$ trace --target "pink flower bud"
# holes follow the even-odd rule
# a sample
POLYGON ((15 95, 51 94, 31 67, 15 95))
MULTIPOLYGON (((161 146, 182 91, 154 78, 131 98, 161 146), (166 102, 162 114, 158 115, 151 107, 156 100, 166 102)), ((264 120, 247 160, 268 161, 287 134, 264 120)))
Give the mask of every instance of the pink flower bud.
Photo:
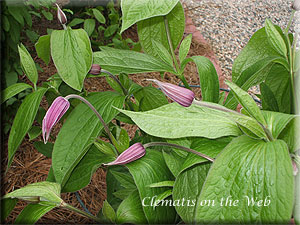
POLYGON ((108 166, 113 165, 123 165, 129 163, 138 159, 144 156, 145 154, 145 150, 144 146, 140 143, 135 143, 126 150, 119 155, 115 161, 105 164, 103 164, 108 166))
POLYGON ((189 107, 192 103, 194 99, 194 93, 190 90, 173 84, 157 81, 159 80, 151 79, 147 79, 156 83, 165 95, 172 99, 172 100, 185 107, 189 107))
POLYGON ((60 8, 58 4, 56 4, 57 8, 57 15, 59 22, 63 25, 65 25, 67 22, 67 18, 65 14, 60 8))
POLYGON ((101 69, 100 65, 96 64, 92 64, 92 66, 89 72, 90 74, 95 75, 99 75, 101 73, 101 69))
POLYGON ((294 0, 293 5, 292 3, 292 7, 295 11, 299 11, 300 9, 300 0, 294 0))
POLYGON ((295 177, 298 173, 298 168, 296 163, 293 159, 292 161, 293 169, 293 174, 295 177))
POLYGON ((68 109, 70 105, 69 101, 63 97, 57 97, 49 108, 43 120, 42 127, 42 131, 44 142, 45 143, 47 143, 51 131, 54 125, 58 122, 68 109))

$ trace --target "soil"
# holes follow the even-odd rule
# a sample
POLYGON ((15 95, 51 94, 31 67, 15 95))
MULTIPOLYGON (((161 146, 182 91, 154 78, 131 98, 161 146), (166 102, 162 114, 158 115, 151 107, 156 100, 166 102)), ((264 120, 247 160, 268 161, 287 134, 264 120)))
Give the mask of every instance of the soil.
MULTIPOLYGON (((33 143, 26 136, 15 156, 12 165, 5 176, 2 176, 2 194, 7 193, 19 188, 23 187, 28 184, 45 180, 51 165, 51 160, 40 153, 34 148, 33 143)), ((106 196, 105 171, 99 168, 93 176, 89 185, 78 192, 81 199, 91 213, 96 215, 101 208, 106 196)), ((193 39, 190 51, 188 56, 202 55, 208 57, 213 61, 220 76, 221 86, 223 86, 224 79, 219 71, 217 62, 210 46, 205 41, 200 32, 196 30, 189 18, 186 21, 187 28, 185 34, 193 33, 193 39)), ((59 209, 54 209, 41 218, 38 223, 56 223, 61 224, 65 223, 80 224, 95 223, 93 221, 67 210, 59 209)), ((154 78, 163 81, 175 84, 179 84, 180 80, 170 73, 166 73, 163 80, 159 73, 145 73, 143 74, 134 74, 129 76, 133 81, 143 86, 150 85, 150 82, 145 80, 148 78, 154 78)), ((90 92, 95 92, 112 90, 106 81, 104 77, 102 78, 91 78, 85 80, 84 87, 90 92)), ((44 72, 39 72, 39 80, 38 85, 45 81, 56 72, 53 62, 50 62, 48 66, 41 60, 37 56, 33 56, 34 60, 39 63, 44 72)), ((186 68, 184 74, 189 84, 199 85, 199 78, 195 64, 189 63, 186 68)), ((51 22, 45 20, 43 21, 34 21, 34 25, 41 35, 46 34, 46 27, 51 27, 53 30, 59 28, 55 20, 51 22)), ((27 203, 23 201, 19 201, 17 205, 5 222, 11 224, 27 203)), ((66 202, 78 208, 83 210, 78 201, 74 193, 65 193, 61 196, 66 202)), ((5 151, 2 157, 2 175, 7 166, 7 138, 6 136, 4 147, 5 151)), ((133 40, 137 41, 138 39, 135 26, 124 33, 124 37, 129 37, 133 40)), ((129 133, 132 138, 137 127, 131 125, 125 125, 124 127, 129 133)), ((201 98, 201 93, 200 88, 191 88, 195 93, 196 98, 201 98)), ((32 50, 31 53, 35 52, 33 44, 27 41, 26 47, 32 50)), ((60 131, 61 123, 54 128, 53 134, 55 135, 60 131)), ((48 107, 44 98, 41 105, 46 108, 48 107)), ((24 75, 21 79, 26 82, 29 82, 24 75)), ((34 140, 34 141, 41 140, 41 136, 34 140)))

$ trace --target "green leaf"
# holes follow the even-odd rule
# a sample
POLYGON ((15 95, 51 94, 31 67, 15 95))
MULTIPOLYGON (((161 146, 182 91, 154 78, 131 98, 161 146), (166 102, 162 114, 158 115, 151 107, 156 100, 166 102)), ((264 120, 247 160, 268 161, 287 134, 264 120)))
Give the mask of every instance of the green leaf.
POLYGON ((46 157, 51 158, 52 158, 52 153, 54 144, 49 142, 48 141, 45 145, 44 142, 40 141, 38 142, 34 142, 34 146, 38 151, 39 152, 46 156, 46 157))
POLYGON ((278 138, 284 140, 287 144, 289 148, 290 152, 294 152, 300 149, 300 139, 298 138, 300 134, 300 118, 298 117, 293 118, 290 122, 284 129, 280 134, 278 138))
POLYGON ((189 61, 193 61, 196 65, 197 67, 200 80, 202 99, 204 101, 205 101, 217 103, 219 102, 219 80, 218 75, 214 66, 212 62, 207 58, 203 56, 194 56, 190 58, 189 57, 189 61))
POLYGON ((114 223, 115 223, 116 218, 116 214, 114 210, 111 206, 107 201, 106 199, 103 203, 102 212, 105 218, 109 220, 109 222, 114 223))
POLYGON ((226 83, 230 88, 234 95, 238 101, 244 108, 249 114, 252 118, 256 119, 257 121, 263 125, 267 124, 266 123, 262 114, 259 108, 256 104, 252 97, 245 91, 243 90, 235 84, 231 82, 227 81, 226 83))
POLYGON ((277 139, 280 134, 287 125, 295 116, 290 114, 285 114, 277 112, 267 111, 261 111, 265 119, 267 126, 270 130, 274 138, 277 139))
POLYGON ((261 98, 262 103, 262 107, 264 110, 268 110, 278 112, 279 110, 278 104, 275 96, 271 89, 270 89, 268 85, 267 86, 264 82, 260 84, 261 98))
POLYGON ((193 136, 212 138, 216 138, 226 136, 237 136, 241 133, 235 122, 228 118, 228 114, 215 110, 199 106, 193 104, 187 108, 183 107, 176 103, 171 103, 156 109, 145 112, 135 112, 120 110, 123 113, 128 116, 145 132, 154 136, 166 138, 177 138, 193 136))
POLYGON ((104 33, 104 37, 108 38, 109 37, 110 37, 118 30, 119 26, 118 24, 114 24, 109 26, 105 29, 104 33))
POLYGON ((63 201, 60 197, 60 191, 61 189, 59 184, 57 183, 50 182, 46 181, 41 181, 43 182, 34 183, 26 185, 26 186, 16 190, 3 196, 3 198, 13 198, 26 199, 30 197, 39 197, 40 202, 46 202, 51 203, 57 206, 59 206, 63 201))
POLYGON ((48 12, 44 10, 41 11, 44 16, 48 21, 52 21, 53 20, 53 16, 51 12, 48 12))
MULTIPOLYGON (((216 158, 219 153, 226 147, 231 140, 230 138, 209 139, 205 138, 196 138, 192 143, 191 148, 212 158, 216 158)), ((185 160, 180 166, 180 173, 181 173, 185 170, 193 166, 201 163, 208 162, 208 160, 192 153, 189 153, 185 160)))
POLYGON ((38 39, 40 36, 40 35, 35 32, 36 31, 26 30, 26 35, 32 43, 35 43, 38 39))
POLYGON ((272 23, 269 19, 266 19, 265 23, 265 27, 268 38, 268 40, 273 48, 280 54, 284 56, 285 58, 287 55, 287 48, 285 44, 284 40, 280 34, 272 23))
POLYGON ((22 67, 24 71, 24 72, 30 81, 35 85, 36 85, 38 79, 38 75, 36 67, 34 62, 31 56, 23 44, 22 43, 19 47, 18 45, 19 56, 20 54, 20 60, 22 67))
POLYGON ((57 206, 52 204, 47 205, 37 204, 28 204, 21 212, 18 216, 15 221, 15 224, 34 224, 44 215, 51 210, 57 206))
POLYGON ((158 195, 157 196, 155 200, 155 204, 154 207, 157 207, 159 205, 165 206, 169 206, 170 204, 168 200, 164 200, 167 198, 171 196, 172 194, 172 189, 169 189, 158 195))
POLYGON ((179 50, 179 58, 181 64, 186 57, 187 56, 190 49, 191 44, 192 40, 192 34, 189 34, 189 35, 185 37, 185 38, 181 43, 179 50))
POLYGON ((139 104, 139 109, 142 111, 146 111, 154 109, 164 105, 168 104, 168 101, 163 93, 159 90, 151 86, 146 86, 148 87, 144 87, 135 93, 134 94, 135 99, 136 99, 139 104))
POLYGON ((113 145, 104 141, 98 139, 97 141, 93 143, 98 150, 99 150, 106 155, 109 155, 115 157, 116 155, 116 153, 115 153, 113 145))
POLYGON ((177 212, 181 218, 185 223, 190 224, 194 222, 194 215, 196 207, 196 200, 200 193, 208 172, 210 168, 211 163, 201 163, 203 164, 196 165, 190 168, 179 174, 176 178, 175 184, 173 190, 173 201, 182 201, 175 205, 175 207, 177 212))
POLYGON ((74 169, 71 174, 70 177, 65 185, 62 190, 62 192, 74 192, 79 190, 83 188, 89 184, 94 173, 103 163, 107 163, 114 160, 114 158, 110 156, 105 155, 101 152, 93 145, 92 146, 85 155, 80 161, 74 169))
POLYGON ((31 86, 25 83, 16 83, 8 87, 1 92, 1 104, 12 97, 25 90, 29 88, 33 88, 31 86))
POLYGON ((122 172, 118 172, 118 171, 111 170, 112 175, 114 176, 116 180, 120 183, 122 187, 131 189, 135 189, 136 187, 135 183, 134 182, 133 178, 130 174, 122 172))
POLYGON ((129 148, 130 140, 130 138, 126 130, 121 128, 122 129, 118 129, 116 133, 116 137, 117 141, 116 141, 115 145, 118 151, 121 153, 127 149, 129 148))
POLYGON ((95 20, 93 19, 86 19, 84 22, 84 30, 87 32, 88 36, 92 36, 91 35, 93 32, 95 28, 95 20))
POLYGON ((121 33, 137 22, 140 21, 153 17, 166 15, 174 8, 178 1, 178 0, 161 1, 157 0, 143 0, 136 2, 138 1, 132 0, 122 0, 121 2, 122 18, 122 26, 121 33))
POLYGON ((8 168, 9 168, 12 162, 14 155, 22 141, 25 136, 31 127, 38 110, 41 100, 45 93, 46 93, 47 89, 43 88, 41 88, 36 91, 26 96, 26 97, 18 110, 16 115, 9 135, 8 144, 8 159, 9 157, 7 169, 8 168))
POLYGON ((168 51, 161 43, 154 40, 152 40, 152 44, 154 48, 155 51, 161 60, 162 60, 171 66, 173 66, 173 61, 172 57, 168 51))
POLYGON ((35 48, 39 58, 41 58, 48 66, 50 59, 50 35, 43 35, 45 36, 40 36, 38 41, 35 45, 35 48))
POLYGON ((140 198, 138 193, 136 192, 132 192, 120 205, 118 208, 116 216, 116 222, 119 224, 147 224, 147 220, 142 209, 142 206, 140 198))
POLYGON ((22 15, 22 10, 24 10, 24 8, 23 7, 19 7, 14 5, 7 5, 9 6, 7 8, 9 13, 23 28, 24 24, 24 19, 22 15))
POLYGON ((122 200, 125 200, 132 192, 136 192, 137 191, 136 186, 133 190, 133 188, 125 188, 125 189, 123 188, 113 193, 113 197, 114 196, 122 200))
POLYGON ((42 132, 42 131, 41 127, 37 126, 32 126, 28 132, 29 139, 30 141, 38 137, 42 132))
POLYGON ((150 188, 146 186, 164 180, 168 180, 172 179, 172 175, 168 169, 164 161, 163 157, 161 153, 155 150, 148 150, 145 156, 138 160, 130 163, 126 165, 133 177, 138 190, 143 207, 143 210, 149 224, 165 223, 169 224, 175 222, 175 211, 173 207, 158 206, 157 208, 150 207, 151 197, 158 195, 163 192, 169 189, 164 187, 160 188, 150 188))
POLYGON ((2 24, 4 31, 9 32, 10 28, 10 24, 8 19, 7 16, 3 16, 2 18, 3 18, 2 24))
POLYGON ((51 35, 51 55, 54 63, 59 75, 63 80, 63 81, 76 90, 81 91, 83 84, 84 79, 91 67, 92 61, 92 51, 90 41, 86 32, 83 29, 73 30, 69 28, 66 30, 54 30, 51 35))
MULTIPOLYGON (((63 187, 75 167, 88 151, 89 147, 93 143, 100 133, 103 127, 93 111, 85 104, 81 103, 71 112, 59 133, 56 139, 52 155, 52 165, 56 180, 63 187)), ((119 112, 112 106, 119 108, 123 106, 124 99, 125 97, 113 92, 102 92, 93 94, 86 99, 93 105, 103 118, 106 123, 110 122, 119 112)))
POLYGON ((277 101, 279 112, 286 113, 291 113, 293 110, 293 99, 291 89, 291 85, 290 72, 283 66, 279 64, 274 64, 271 68, 265 80, 265 84, 271 89, 275 96, 275 100, 277 101))
POLYGON ((184 161, 184 158, 176 153, 175 151, 163 151, 163 155, 165 162, 167 165, 169 169, 175 177, 177 177, 180 171, 182 165, 184 161))
POLYGON ((169 28, 172 45, 173 50, 175 50, 180 42, 183 36, 185 24, 184 9, 179 1, 174 8, 165 16, 159 16, 143 20, 137 23, 139 40, 141 44, 143 49, 145 53, 155 56, 159 56, 155 45, 153 45, 153 40, 161 43, 171 54, 171 52, 166 32, 166 22, 169 28))
POLYGON ((292 213, 294 197, 294 183, 292 163, 288 151, 286 143, 280 140, 269 142, 254 140, 244 135, 233 140, 221 153, 214 162, 208 174, 200 195, 197 199, 194 217, 194 222, 201 223, 222 223, 226 222, 253 223, 289 223, 292 213), (234 202, 236 206, 224 205, 227 197, 234 202), (205 204, 205 200, 212 200, 211 205, 205 204))
POLYGON ((32 19, 28 9, 27 7, 26 9, 22 10, 22 13, 23 17, 28 25, 29 25, 30 29, 32 26, 32 19))
POLYGON ((80 18, 75 18, 67 25, 71 27, 72 27, 82 23, 84 23, 85 20, 80 18))
POLYGON ((159 182, 148 185, 148 187, 154 188, 161 187, 173 187, 174 185, 174 181, 162 181, 160 182, 159 182))
POLYGON ((123 73, 131 74, 149 72, 166 71, 174 73, 174 69, 160 60, 152 56, 134 51, 109 48, 105 47, 102 51, 94 53, 93 57, 94 63, 101 65, 102 68, 109 71, 114 74, 118 74, 123 73))
POLYGON ((2 199, 0 200, 1 202, 1 223, 5 222, 4 221, 9 215, 14 208, 18 201, 17 199, 12 199, 8 198, 6 199, 2 199))
POLYGON ((98 9, 95 8, 93 9, 92 10, 95 17, 98 21, 99 22, 103 24, 104 24, 106 23, 106 19, 105 18, 102 14, 98 9))

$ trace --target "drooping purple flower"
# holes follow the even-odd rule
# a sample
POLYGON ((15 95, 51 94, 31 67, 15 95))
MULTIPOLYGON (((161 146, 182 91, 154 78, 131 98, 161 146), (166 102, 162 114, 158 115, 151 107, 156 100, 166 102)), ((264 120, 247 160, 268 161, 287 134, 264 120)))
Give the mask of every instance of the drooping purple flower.
POLYGON ((147 79, 154 82, 159 86, 159 87, 165 95, 172 99, 172 100, 185 107, 189 107, 192 103, 194 99, 194 94, 191 90, 172 84, 164 82, 161 82, 157 80, 153 79, 147 79))
POLYGON ((65 14, 60 8, 58 4, 56 4, 57 8, 57 15, 58 19, 62 25, 65 25, 67 22, 67 18, 65 14))
POLYGON ((299 11, 300 9, 300 0, 294 0, 293 5, 292 3, 292 7, 295 11, 299 11))
POLYGON ((101 69, 100 65, 96 64, 92 64, 92 66, 89 72, 90 74, 95 75, 99 75, 101 73, 101 69))
POLYGON ((42 125, 42 131, 44 142, 45 143, 47 143, 51 131, 54 125, 58 122, 68 109, 70 105, 69 101, 63 97, 57 97, 49 108, 43 120, 42 125))
POLYGON ((111 166, 109 165, 123 165, 129 163, 138 159, 144 156, 146 151, 145 150, 144 146, 140 143, 135 143, 126 150, 120 154, 117 158, 117 159, 112 162, 103 165, 111 166))

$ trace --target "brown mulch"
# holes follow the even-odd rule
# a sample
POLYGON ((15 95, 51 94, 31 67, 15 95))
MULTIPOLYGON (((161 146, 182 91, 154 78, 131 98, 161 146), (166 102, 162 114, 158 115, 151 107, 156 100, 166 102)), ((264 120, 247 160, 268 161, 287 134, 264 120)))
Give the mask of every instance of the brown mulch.
MULTIPOLYGON (((51 164, 51 159, 44 156, 35 149, 33 145, 33 141, 29 141, 28 137, 26 137, 16 154, 11 167, 1 181, 2 194, 7 193, 24 186, 28 184, 46 180, 51 164)), ((88 186, 79 191, 80 197, 90 212, 96 215, 101 208, 106 196, 105 171, 99 168, 92 177, 92 180, 88 186)), ((65 223, 78 224, 82 224, 95 223, 93 221, 67 210, 59 209, 54 209, 41 218, 37 223, 56 223, 61 224, 65 223)), ((169 73, 165 74, 164 79, 162 79, 159 73, 144 73, 142 74, 130 75, 131 79, 138 84, 145 86, 152 84, 145 79, 152 78, 175 84, 179 84, 180 80, 175 76, 169 73)), ((100 78, 90 78, 86 80, 84 85, 87 91, 91 92, 112 90, 106 81, 104 77, 100 78)), ((212 51, 209 45, 193 39, 189 56, 198 55, 210 55, 212 51)), ((47 80, 52 75, 57 72, 52 61, 47 67, 37 56, 33 56, 45 72, 39 72, 39 84, 47 80)), ((184 74, 188 83, 199 85, 199 78, 196 66, 190 62, 186 68, 184 74)), ((11 224, 27 203, 20 200, 17 205, 5 222, 11 224)), ((80 205, 74 193, 66 193, 61 196, 66 202, 78 208, 83 210, 80 205)), ((2 155, 2 175, 7 166, 7 138, 4 143, 5 152, 2 155)), ((137 41, 136 29, 130 29, 123 35, 137 41)), ((132 138, 137 127, 131 125, 122 125, 129 133, 132 138)), ((39 26, 38 29, 41 34, 45 34, 45 24, 36 21, 35 26, 39 26)), ((201 92, 199 88, 192 88, 197 98, 201 98, 201 92)), ((58 133, 61 126, 59 123, 54 129, 53 135, 58 133)), ((22 78, 25 82, 29 82, 24 75, 22 78)), ((47 103, 43 100, 42 105, 47 107, 47 103)), ((33 48, 33 44, 27 43, 29 47, 33 48)), ((57 28, 55 24, 50 28, 57 28)), ((37 140, 41 140, 40 136, 37 140)))

